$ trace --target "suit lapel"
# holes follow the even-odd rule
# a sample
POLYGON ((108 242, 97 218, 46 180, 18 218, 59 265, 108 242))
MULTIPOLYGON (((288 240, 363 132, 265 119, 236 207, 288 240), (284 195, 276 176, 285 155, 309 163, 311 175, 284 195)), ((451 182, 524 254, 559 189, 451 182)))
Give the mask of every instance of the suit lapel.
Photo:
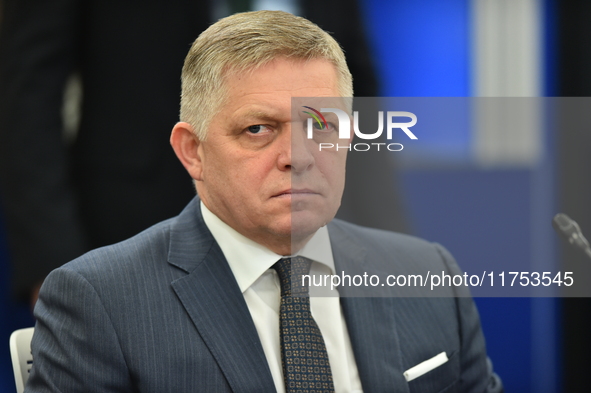
MULTIPOLYGON (((390 392, 394 390, 403 393, 409 392, 409 388, 403 374, 400 344, 396 327, 395 312, 395 298, 389 297, 372 298, 368 297, 349 297, 341 295, 341 305, 348 330, 362 386, 365 392, 390 392)), ((363 274, 367 269, 369 256, 361 241, 352 237, 336 224, 330 224, 329 229, 333 254, 335 262, 336 274, 363 274)))
POLYGON ((195 198, 172 225, 169 256, 169 263, 186 271, 187 275, 173 282, 172 286, 200 334, 222 370, 229 384, 234 392, 260 391, 275 391, 274 383, 257 332, 242 294, 236 282, 232 272, 219 247, 203 221, 199 205, 199 199, 195 198))

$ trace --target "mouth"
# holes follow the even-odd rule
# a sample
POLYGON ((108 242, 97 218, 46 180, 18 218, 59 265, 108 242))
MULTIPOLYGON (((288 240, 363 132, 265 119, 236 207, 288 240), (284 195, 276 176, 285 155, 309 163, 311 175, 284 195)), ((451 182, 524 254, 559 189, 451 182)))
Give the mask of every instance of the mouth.
POLYGON ((321 194, 311 189, 287 189, 276 194, 272 197, 282 198, 301 197, 317 195, 321 194))

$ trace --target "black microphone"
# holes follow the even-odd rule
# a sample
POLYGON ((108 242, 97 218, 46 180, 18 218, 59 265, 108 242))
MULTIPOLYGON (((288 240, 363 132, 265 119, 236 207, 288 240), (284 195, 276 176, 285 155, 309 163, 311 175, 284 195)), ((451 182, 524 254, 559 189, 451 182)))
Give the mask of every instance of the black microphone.
POLYGON ((552 223, 554 229, 568 241, 572 245, 582 249, 589 258, 591 258, 591 248, 588 241, 583 235, 579 225, 573 220, 565 214, 559 213, 553 218, 552 223))

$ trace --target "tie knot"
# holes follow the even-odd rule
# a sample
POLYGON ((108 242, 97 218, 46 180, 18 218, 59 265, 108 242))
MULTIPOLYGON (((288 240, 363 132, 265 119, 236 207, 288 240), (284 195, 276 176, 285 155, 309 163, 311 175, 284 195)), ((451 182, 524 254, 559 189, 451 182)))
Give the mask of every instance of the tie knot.
POLYGON ((282 258, 272 266, 277 272, 279 277, 281 289, 281 296, 304 295, 308 294, 308 281, 307 279, 304 286, 302 282, 302 276, 310 274, 309 273, 312 261, 306 258, 298 256, 299 257, 282 258))

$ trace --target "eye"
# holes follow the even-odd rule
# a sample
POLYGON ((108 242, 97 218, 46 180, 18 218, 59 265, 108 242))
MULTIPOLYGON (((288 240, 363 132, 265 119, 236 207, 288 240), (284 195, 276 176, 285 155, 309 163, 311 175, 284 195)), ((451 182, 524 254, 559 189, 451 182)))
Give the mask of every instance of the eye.
POLYGON ((336 130, 336 128, 334 124, 330 122, 327 122, 326 125, 323 123, 319 123, 315 121, 312 123, 315 131, 330 132, 336 130))
POLYGON ((247 131, 251 133, 252 134, 259 134, 263 132, 268 131, 268 129, 266 126, 262 125, 252 125, 247 128, 247 131))

